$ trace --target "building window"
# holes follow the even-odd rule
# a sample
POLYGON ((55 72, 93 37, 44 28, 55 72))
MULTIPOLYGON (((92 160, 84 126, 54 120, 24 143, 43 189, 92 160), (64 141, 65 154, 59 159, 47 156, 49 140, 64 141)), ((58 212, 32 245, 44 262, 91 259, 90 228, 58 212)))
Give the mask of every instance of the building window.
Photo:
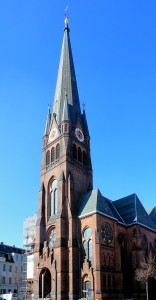
POLYGON ((13 283, 12 282, 11 278, 12 279, 13 278, 9 277, 9 284, 13 283))
POLYGON ((107 252, 105 259, 105 263, 106 267, 110 267, 110 257, 108 253, 107 252))
POLYGON ((12 265, 9 265, 9 272, 12 272, 12 265))
POLYGON ((6 277, 2 276, 2 284, 5 284, 5 278, 6 277))
POLYGON ((106 289, 106 275, 103 275, 103 288, 106 289))
POLYGON ((56 148, 52 147, 51 152, 51 162, 54 162, 55 158, 55 149, 56 148))
POLYGON ((51 189, 50 191, 51 195, 50 199, 51 197, 51 216, 56 215, 57 213, 58 200, 57 185, 57 180, 54 180, 51 185, 51 189))
POLYGON ((67 132, 67 124, 65 124, 65 132, 67 132))
POLYGON ((108 275, 108 288, 111 288, 111 277, 112 276, 108 275))
POLYGON ((18 261, 18 255, 16 255, 16 261, 18 261))
POLYGON ((49 165, 50 163, 50 151, 48 150, 46 154, 46 165, 49 165))
POLYGON ((81 162, 82 162, 82 152, 80 146, 78 149, 78 161, 81 162))
POLYGON ((60 156, 60 145, 58 143, 56 146, 56 158, 57 160, 60 156))
POLYGON ((112 279, 112 285, 115 290, 115 276, 113 276, 112 279))
POLYGON ((75 144, 73 144, 73 158, 76 159, 77 159, 77 149, 75 144))
POLYGON ((156 250, 156 238, 153 243, 153 246, 155 252, 156 250))
POLYGON ((87 152, 83 151, 83 164, 86 165, 87 165, 86 153, 87 152))
POLYGON ((6 266, 7 265, 3 264, 3 271, 6 271, 6 266))
POLYGON ((88 260, 90 264, 91 267, 93 258, 92 243, 92 232, 91 228, 88 227, 84 230, 83 235, 83 246, 84 254, 84 258, 88 260))
POLYGON ((53 247, 54 243, 55 245, 56 237, 56 229, 54 228, 53 227, 49 235, 49 246, 52 247, 53 247))

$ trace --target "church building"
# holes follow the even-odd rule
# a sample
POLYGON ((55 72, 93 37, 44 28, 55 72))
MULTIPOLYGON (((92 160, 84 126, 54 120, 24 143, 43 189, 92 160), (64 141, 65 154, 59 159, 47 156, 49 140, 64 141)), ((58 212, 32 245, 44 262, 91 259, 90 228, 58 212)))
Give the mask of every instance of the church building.
MULTIPOLYGON (((87 298, 111 300, 120 299, 145 299, 146 292, 144 284, 135 280, 135 270, 138 266, 139 261, 151 251, 156 255, 156 211, 154 207, 148 214, 135 193, 113 202, 102 195, 99 189, 93 189, 93 181, 92 164, 90 152, 90 137, 85 110, 81 111, 80 102, 74 65, 70 40, 70 32, 67 18, 65 18, 65 26, 56 87, 52 109, 48 108, 46 123, 43 138, 42 158, 40 176, 40 184, 38 208, 38 215, 36 229, 36 237, 34 249, 34 281, 33 292, 35 299, 44 298, 62 300, 87 298)), ((155 281, 149 289, 156 294, 155 281)))

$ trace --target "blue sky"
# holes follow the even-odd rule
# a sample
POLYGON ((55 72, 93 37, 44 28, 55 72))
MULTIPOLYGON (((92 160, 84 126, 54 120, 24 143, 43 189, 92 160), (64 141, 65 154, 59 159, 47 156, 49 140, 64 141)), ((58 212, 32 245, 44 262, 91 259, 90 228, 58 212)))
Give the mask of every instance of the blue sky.
POLYGON ((1 137, 0 158, 0 168, 1 172, 0 189, 1 208, 0 221, 0 241, 10 245, 22 246, 22 229, 24 220, 38 210, 38 192, 40 184, 40 168, 42 148, 42 140, 48 104, 53 102, 64 27, 64 11, 67 4, 69 5, 69 20, 70 34, 80 99, 81 103, 85 102, 87 116, 91 138, 91 150, 94 180, 94 187, 98 187, 104 196, 115 200, 130 194, 136 193, 146 209, 156 206, 156 66, 156 0, 98 0, 61 1, 47 0, 0 0, 0 133, 1 137))

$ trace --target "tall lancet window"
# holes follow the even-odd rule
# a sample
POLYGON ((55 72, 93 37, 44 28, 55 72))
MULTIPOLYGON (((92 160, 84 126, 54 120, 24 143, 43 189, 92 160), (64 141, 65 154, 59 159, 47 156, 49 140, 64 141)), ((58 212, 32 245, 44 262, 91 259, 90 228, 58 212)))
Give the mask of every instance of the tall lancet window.
POLYGON ((92 264, 93 257, 92 244, 92 232, 91 228, 88 227, 84 230, 83 235, 83 243, 84 257, 88 262, 89 260, 90 267, 92 264))
POLYGON ((51 195, 50 199, 51 201, 51 216, 53 216, 57 214, 58 206, 58 199, 57 184, 57 180, 54 180, 51 185, 50 193, 51 195))

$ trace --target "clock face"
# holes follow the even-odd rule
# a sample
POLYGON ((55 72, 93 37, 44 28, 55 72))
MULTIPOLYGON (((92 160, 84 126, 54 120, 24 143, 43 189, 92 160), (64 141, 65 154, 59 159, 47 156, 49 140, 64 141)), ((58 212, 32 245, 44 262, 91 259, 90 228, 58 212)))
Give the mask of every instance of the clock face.
POLYGON ((77 139, 82 142, 84 141, 84 136, 82 130, 78 128, 75 129, 75 134, 77 139))
POLYGON ((57 129, 55 128, 53 128, 50 133, 49 138, 50 141, 52 141, 56 138, 57 134, 57 129))
POLYGON ((101 230, 101 235, 104 241, 104 242, 108 244, 112 242, 113 236, 113 232, 111 227, 108 223, 104 223, 103 225, 102 223, 101 230))

